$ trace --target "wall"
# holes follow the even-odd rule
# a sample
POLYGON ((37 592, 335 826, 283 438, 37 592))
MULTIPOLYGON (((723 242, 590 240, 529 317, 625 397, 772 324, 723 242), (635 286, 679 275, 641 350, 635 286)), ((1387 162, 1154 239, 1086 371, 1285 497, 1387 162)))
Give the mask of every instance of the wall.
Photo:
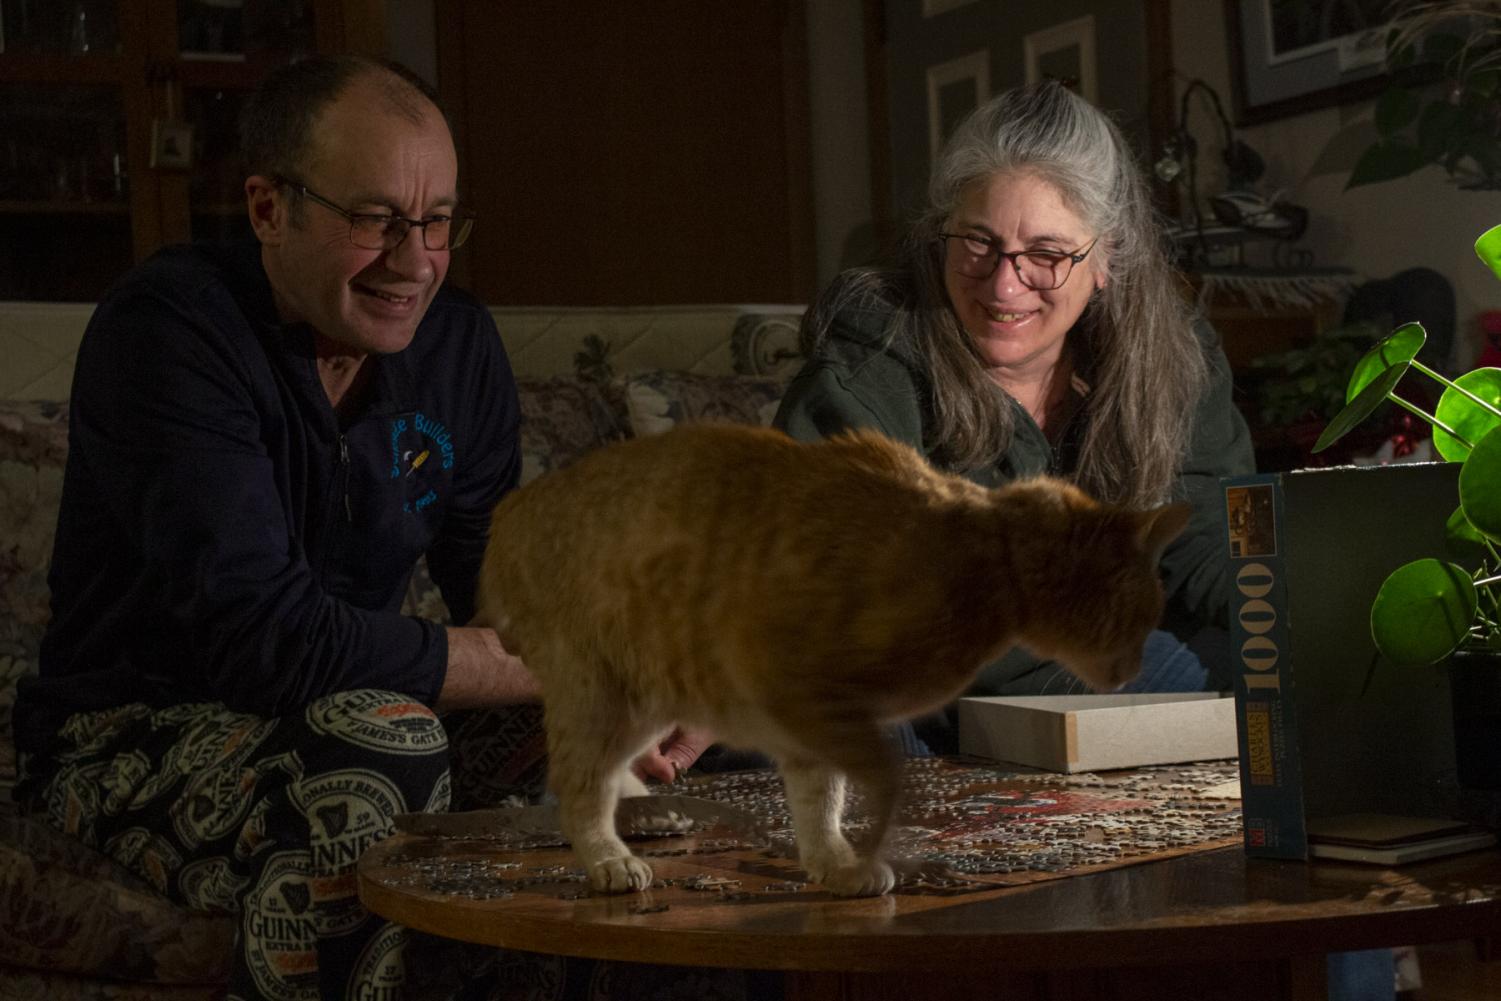
MULTIPOLYGON (((1475 348, 1475 317, 1479 310, 1501 308, 1501 285, 1476 258, 1471 245, 1481 231, 1501 221, 1501 192, 1460 192, 1439 168, 1431 167, 1404 179, 1343 191, 1351 165, 1375 134, 1371 100, 1294 116, 1240 130, 1241 137, 1268 161, 1262 184, 1269 190, 1283 188, 1285 199, 1310 209, 1310 226, 1300 245, 1313 252, 1316 264, 1345 264, 1367 278, 1383 278, 1410 267, 1428 266, 1447 276, 1455 287, 1459 330, 1456 351, 1467 351, 1457 361, 1469 362, 1475 348)), ((1223 4, 1206 0, 1172 0, 1173 58, 1182 79, 1203 78, 1228 102, 1232 93, 1223 4)), ((1207 153, 1218 146, 1209 122, 1195 118, 1191 123, 1201 143, 1200 165, 1213 160, 1207 153)), ((1205 178, 1200 192, 1222 188, 1222 174, 1205 178)))
POLYGON ((384 9, 387 50, 390 57, 406 65, 434 87, 438 85, 435 14, 432 0, 385 0, 384 9))
POLYGON ((809 63, 810 135, 817 287, 822 288, 846 267, 863 262, 872 247, 868 111, 863 43, 864 20, 861 0, 812 0, 807 6, 809 63))
MULTIPOLYGON (((888 140, 893 188, 891 195, 898 219, 906 219, 923 201, 929 166, 927 69, 984 47, 990 54, 990 94, 1025 83, 1024 35, 1090 14, 1094 14, 1099 103, 1115 114, 1119 123, 1144 149, 1147 124, 1146 27, 1144 3, 1094 0, 975 0, 925 19, 920 0, 887 0, 887 19, 890 134, 888 140)), ((1196 0, 1208 7, 1210 0, 1196 0)))

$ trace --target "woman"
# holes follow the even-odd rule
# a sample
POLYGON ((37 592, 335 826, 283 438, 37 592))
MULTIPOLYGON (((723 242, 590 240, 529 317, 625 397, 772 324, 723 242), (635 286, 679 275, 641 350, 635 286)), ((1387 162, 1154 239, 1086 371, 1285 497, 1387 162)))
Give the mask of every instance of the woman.
MULTIPOLYGON (((928 208, 914 224, 895 269, 860 269, 843 275, 806 314, 801 338, 808 361, 789 387, 775 422, 796 438, 817 438, 851 426, 870 426, 918 448, 936 464, 988 486, 1044 472, 1069 478, 1098 498, 1140 507, 1180 498, 1193 502, 1195 517, 1161 561, 1171 628, 1182 634, 1226 621, 1228 600, 1218 478, 1253 469, 1248 428, 1232 404, 1230 372, 1213 330, 1191 316, 1168 261, 1146 184, 1119 130, 1103 112, 1052 82, 1003 93, 971 114, 949 141, 932 175, 928 208)), ((975 694, 1044 694, 1082 687, 1056 665, 1016 650, 980 673, 975 694)), ((1198 658, 1164 631, 1152 636, 1134 690, 1199 690, 1210 682, 1198 658)), ((955 750, 952 730, 939 720, 918 727, 934 750, 955 750)))

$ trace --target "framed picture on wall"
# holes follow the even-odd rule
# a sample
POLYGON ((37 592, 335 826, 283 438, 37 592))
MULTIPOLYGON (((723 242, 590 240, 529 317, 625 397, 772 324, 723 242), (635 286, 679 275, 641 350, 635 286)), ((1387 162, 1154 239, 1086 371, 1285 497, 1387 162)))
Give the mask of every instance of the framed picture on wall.
POLYGON ((930 163, 936 163, 943 144, 966 115, 990 97, 989 50, 981 49, 964 56, 929 67, 927 71, 927 93, 930 163))
POLYGON ((1375 95, 1385 86, 1385 31, 1391 19, 1391 0, 1224 0, 1237 124, 1253 124, 1375 95))
POLYGON ((1093 103, 1098 103, 1098 92, 1095 51, 1095 22, 1092 14, 1024 35, 1023 45, 1027 84, 1032 84, 1048 79, 1056 79, 1093 103))

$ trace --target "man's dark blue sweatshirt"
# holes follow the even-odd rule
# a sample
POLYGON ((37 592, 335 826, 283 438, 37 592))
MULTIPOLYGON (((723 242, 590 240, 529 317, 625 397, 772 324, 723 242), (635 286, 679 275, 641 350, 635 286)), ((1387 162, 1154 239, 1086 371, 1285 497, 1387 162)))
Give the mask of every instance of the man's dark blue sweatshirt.
POLYGON ((519 475, 518 408, 514 379, 490 314, 470 296, 441 289, 405 351, 369 359, 376 367, 367 405, 348 422, 339 421, 317 376, 311 328, 279 323, 257 245, 171 247, 126 276, 97 307, 77 354, 70 410, 69 452, 50 578, 52 618, 41 648, 39 678, 22 682, 15 710, 16 744, 42 764, 51 741, 69 714, 135 703, 222 702, 231 709, 271 717, 295 712, 325 694, 357 688, 388 689, 432 705, 446 676, 447 641, 444 627, 399 614, 412 567, 424 552, 456 624, 469 620, 492 507, 519 475))

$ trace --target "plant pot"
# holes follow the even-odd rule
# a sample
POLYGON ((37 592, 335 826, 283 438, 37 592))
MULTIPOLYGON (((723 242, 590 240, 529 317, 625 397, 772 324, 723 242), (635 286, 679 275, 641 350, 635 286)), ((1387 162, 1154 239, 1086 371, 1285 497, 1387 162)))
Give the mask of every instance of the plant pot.
POLYGON ((1456 760, 1459 785, 1465 789, 1501 791, 1501 650, 1460 650, 1450 655, 1449 666, 1456 760))

